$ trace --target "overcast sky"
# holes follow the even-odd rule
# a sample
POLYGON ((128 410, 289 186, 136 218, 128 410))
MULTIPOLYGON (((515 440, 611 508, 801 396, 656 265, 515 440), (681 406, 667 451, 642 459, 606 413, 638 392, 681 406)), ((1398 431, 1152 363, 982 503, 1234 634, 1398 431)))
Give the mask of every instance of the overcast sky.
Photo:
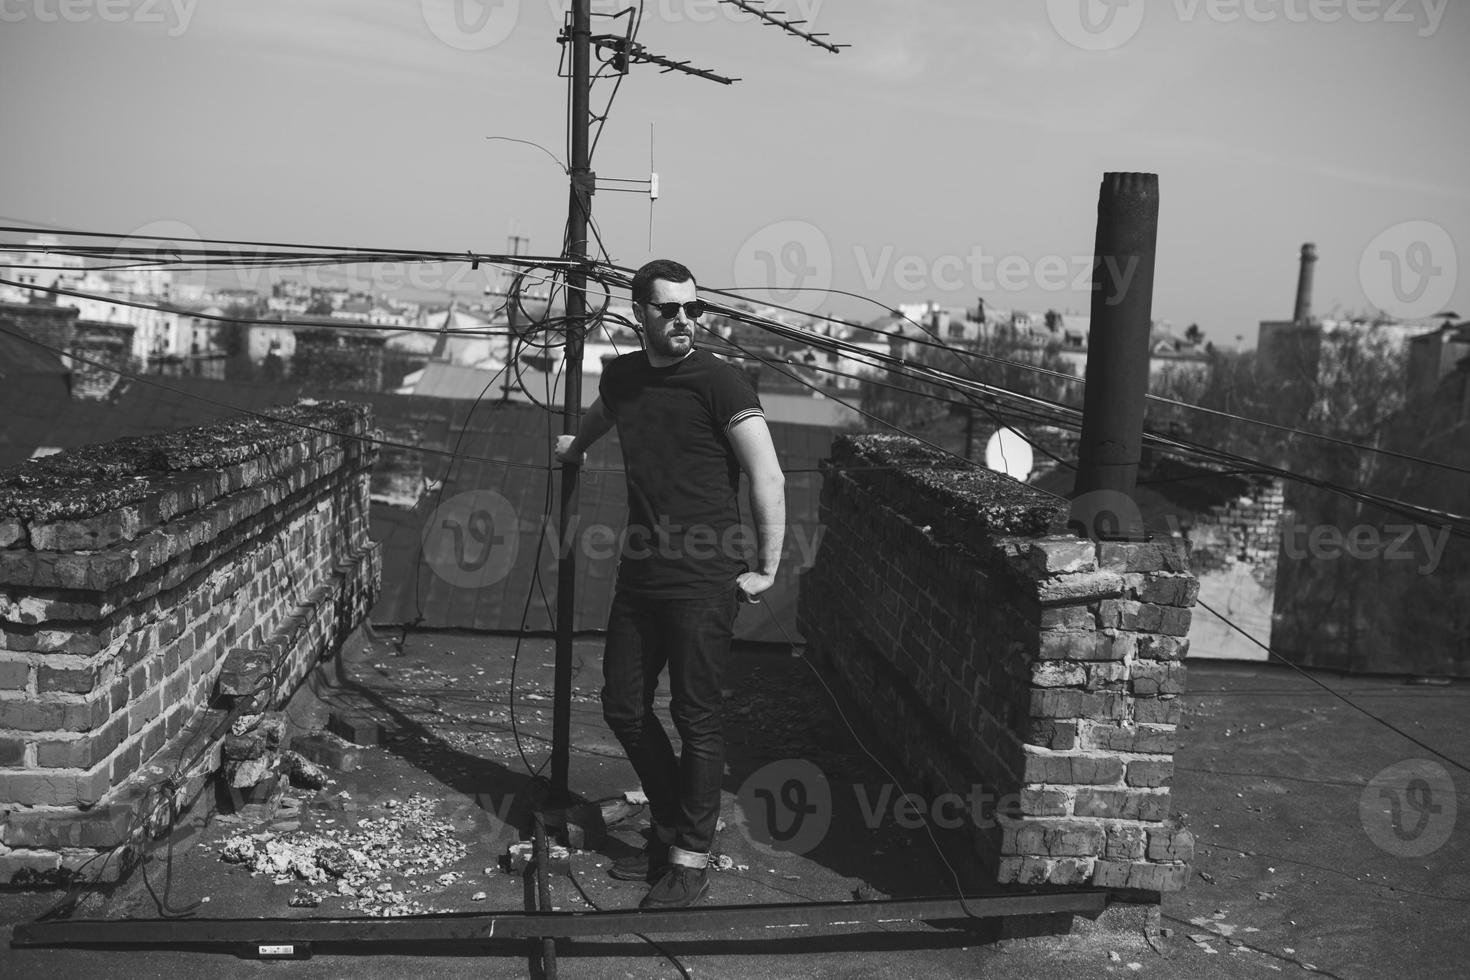
MULTIPOLYGON (((1154 313, 1182 327, 1197 321, 1216 342, 1254 344, 1257 320, 1290 316, 1301 243, 1318 243, 1316 312, 1378 308, 1413 318, 1451 308, 1470 316, 1470 130, 1463 104, 1470 87, 1470 10, 1441 0, 985 0, 788 0, 779 7, 851 47, 833 55, 710 0, 647 0, 639 39, 649 50, 743 79, 731 86, 636 65, 621 87, 593 163, 601 178, 647 179, 651 129, 662 194, 653 208, 653 253, 685 259, 706 286, 774 287, 795 305, 868 320, 882 307, 792 286, 853 290, 889 305, 914 302, 1086 311, 1099 181, 1108 170, 1159 173, 1162 200, 1154 313)), ((531 140, 565 160, 566 82, 558 77, 560 0, 0 0, 0 216, 69 228, 348 246, 505 251, 509 234, 526 235, 533 253, 558 252, 568 196, 561 165, 540 149, 487 136, 531 140)), ((647 197, 599 191, 593 211, 612 261, 633 267, 650 257, 647 197)), ((628 20, 596 18, 598 30, 622 34, 628 20)), ((484 270, 457 278, 463 288, 495 276, 484 270)), ((593 93, 599 108, 613 87, 601 81, 593 93)), ((600 13, 623 5, 594 0, 600 13)))

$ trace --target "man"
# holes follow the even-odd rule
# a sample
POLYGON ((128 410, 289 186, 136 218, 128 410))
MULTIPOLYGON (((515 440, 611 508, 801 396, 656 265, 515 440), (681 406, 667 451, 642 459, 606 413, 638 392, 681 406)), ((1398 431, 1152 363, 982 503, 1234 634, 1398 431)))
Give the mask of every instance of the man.
POLYGON ((650 803, 652 830, 647 848, 634 857, 616 862, 610 873, 616 878, 655 882, 641 904, 644 908, 680 908, 699 902, 708 891, 707 864, 718 819, 723 772, 722 677, 739 600, 753 601, 774 583, 784 536, 784 481, 758 397, 740 371, 694 344, 694 328, 703 312, 692 272, 677 262, 657 259, 640 268, 631 285, 634 316, 644 335, 644 350, 617 357, 604 368, 598 398, 583 416, 577 435, 558 439, 557 459, 579 465, 587 448, 616 425, 624 457, 630 516, 608 625, 602 696, 604 717, 631 761, 650 803), (748 475, 757 541, 755 568, 745 562, 738 491, 741 471, 748 475), (677 758, 652 703, 664 666, 669 668, 670 714, 683 743, 677 758))

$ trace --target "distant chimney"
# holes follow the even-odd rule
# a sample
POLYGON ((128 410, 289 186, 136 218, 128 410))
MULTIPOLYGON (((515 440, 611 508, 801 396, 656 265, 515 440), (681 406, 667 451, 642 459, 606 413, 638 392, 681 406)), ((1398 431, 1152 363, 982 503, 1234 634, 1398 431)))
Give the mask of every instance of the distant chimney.
POLYGON ((1316 247, 1314 243, 1306 243, 1301 246, 1299 276, 1293 318, 1295 324, 1304 324, 1312 320, 1312 299, 1314 268, 1317 260, 1316 247))

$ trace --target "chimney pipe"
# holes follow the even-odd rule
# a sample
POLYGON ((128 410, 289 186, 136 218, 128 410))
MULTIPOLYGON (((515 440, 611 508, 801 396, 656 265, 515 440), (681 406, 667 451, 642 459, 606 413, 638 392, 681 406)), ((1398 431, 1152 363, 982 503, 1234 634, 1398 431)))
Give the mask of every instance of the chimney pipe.
POLYGON ((1083 416, 1071 516, 1082 524, 1088 536, 1135 540, 1144 535, 1141 516, 1133 499, 1140 462, 1149 372, 1149 347, 1159 212, 1158 175, 1150 173, 1105 173, 1099 197, 1083 416), (1114 526, 1105 534, 1100 527, 1104 512, 1111 512, 1114 526))
POLYGON ((1295 324, 1307 324, 1312 318, 1312 299, 1314 268, 1318 258, 1315 243, 1306 243, 1301 246, 1299 276, 1293 318, 1295 324))

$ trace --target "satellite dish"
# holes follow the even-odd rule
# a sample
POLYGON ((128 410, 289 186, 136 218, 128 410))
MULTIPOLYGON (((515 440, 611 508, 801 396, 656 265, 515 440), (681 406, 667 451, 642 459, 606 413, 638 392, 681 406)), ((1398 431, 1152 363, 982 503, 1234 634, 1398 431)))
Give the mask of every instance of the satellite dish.
POLYGON ((986 465, 990 470, 1003 473, 1020 481, 1025 481, 1032 469, 1034 459, 1031 445, 1020 433, 1011 428, 1003 428, 996 431, 989 439, 985 452, 986 465))

